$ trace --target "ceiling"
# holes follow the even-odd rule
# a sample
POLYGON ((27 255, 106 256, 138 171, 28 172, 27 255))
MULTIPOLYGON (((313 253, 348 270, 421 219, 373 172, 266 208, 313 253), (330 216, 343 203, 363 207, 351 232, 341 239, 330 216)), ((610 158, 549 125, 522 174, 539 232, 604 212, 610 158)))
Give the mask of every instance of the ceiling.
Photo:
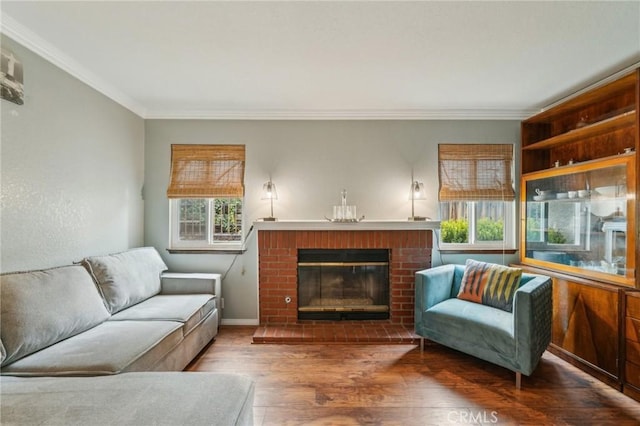
MULTIPOLYGON (((521 119, 581 87, 640 61, 640 1, 616 2, 563 2, 479 1, 457 2, 349 1, 225 2, 203 1, 70 1, 1 1, 2 32, 67 71, 144 118, 367 119, 402 119, 437 118, 470 119, 521 119)), ((24 74, 28 92, 28 68, 24 74)))

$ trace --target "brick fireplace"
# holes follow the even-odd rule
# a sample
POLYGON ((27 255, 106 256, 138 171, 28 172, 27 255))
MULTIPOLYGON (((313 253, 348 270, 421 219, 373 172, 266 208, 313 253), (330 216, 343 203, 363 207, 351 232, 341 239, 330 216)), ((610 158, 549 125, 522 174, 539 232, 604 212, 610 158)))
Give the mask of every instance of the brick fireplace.
POLYGON ((432 233, 433 223, 382 222, 347 224, 336 224, 328 222, 309 223, 278 222, 274 223, 261 223, 257 226, 258 234, 259 280, 259 314, 260 324, 294 324, 298 322, 297 271, 299 249, 360 249, 365 248, 389 250, 389 260, 390 312, 388 323, 412 327, 414 322, 414 276, 416 271, 430 267, 431 263, 432 233), (292 298, 288 304, 287 297, 292 298))

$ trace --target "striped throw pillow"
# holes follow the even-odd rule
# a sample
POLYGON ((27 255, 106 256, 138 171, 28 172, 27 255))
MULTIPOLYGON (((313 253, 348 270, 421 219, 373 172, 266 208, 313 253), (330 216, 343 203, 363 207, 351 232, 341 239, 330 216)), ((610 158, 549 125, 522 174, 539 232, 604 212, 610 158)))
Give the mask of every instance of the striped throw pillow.
POLYGON ((476 261, 468 259, 466 263, 459 292, 457 298, 494 307, 511 313, 513 309, 513 299, 515 292, 519 286, 522 273, 522 270, 518 268, 512 268, 501 265, 476 261))

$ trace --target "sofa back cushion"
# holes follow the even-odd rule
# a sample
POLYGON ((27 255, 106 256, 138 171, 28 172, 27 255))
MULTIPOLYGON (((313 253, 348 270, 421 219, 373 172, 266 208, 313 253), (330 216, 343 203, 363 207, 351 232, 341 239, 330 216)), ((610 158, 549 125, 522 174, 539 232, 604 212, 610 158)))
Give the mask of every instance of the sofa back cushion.
POLYGON ((494 307, 511 313, 513 309, 513 300, 515 292, 520 285, 522 270, 518 268, 512 268, 501 265, 490 263, 480 262, 469 259, 466 262, 465 269, 457 298, 494 307))
POLYGON ((81 265, 74 265, 38 271, 5 274, 0 277, 0 315, 1 319, 0 330, 0 337, 5 353, 1 365, 6 365, 32 353, 89 329, 105 321, 110 316, 91 277, 81 265))
POLYGON ((85 258, 83 263, 91 273, 99 287, 108 310, 113 314, 153 296, 160 292, 161 285, 160 274, 168 268, 154 247, 143 247, 115 254, 85 258))

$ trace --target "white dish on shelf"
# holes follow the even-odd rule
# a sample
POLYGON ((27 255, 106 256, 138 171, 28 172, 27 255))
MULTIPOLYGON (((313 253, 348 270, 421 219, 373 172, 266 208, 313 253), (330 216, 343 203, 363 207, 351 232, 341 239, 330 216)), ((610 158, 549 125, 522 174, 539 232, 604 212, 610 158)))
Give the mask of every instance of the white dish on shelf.
POLYGON ((556 196, 557 199, 567 199, 568 197, 568 193, 564 192, 562 193, 557 193, 556 196))

